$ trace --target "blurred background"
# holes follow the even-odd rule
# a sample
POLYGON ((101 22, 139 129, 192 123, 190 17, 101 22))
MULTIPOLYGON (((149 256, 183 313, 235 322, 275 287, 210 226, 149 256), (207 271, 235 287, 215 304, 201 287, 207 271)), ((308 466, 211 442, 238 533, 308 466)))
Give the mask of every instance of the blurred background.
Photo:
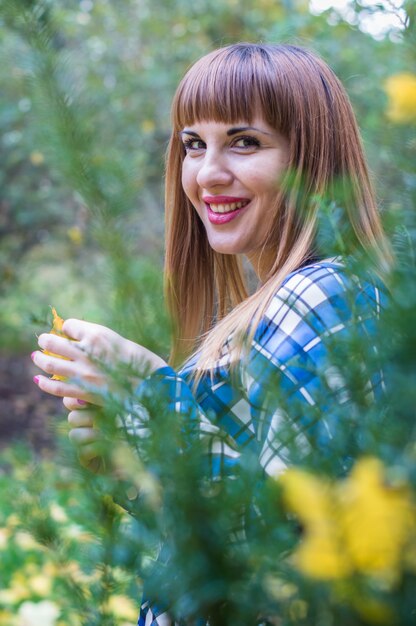
MULTIPOLYGON (((29 355, 36 347, 36 335, 50 327, 50 307, 55 306, 62 317, 78 317, 106 324, 167 356, 169 347, 169 326, 163 313, 162 283, 163 249, 163 180, 164 152, 169 138, 169 103, 180 78, 194 60, 218 46, 238 41, 289 42, 310 47, 324 57, 344 83, 358 118, 381 209, 386 217, 413 206, 416 188, 415 163, 416 79, 415 0, 123 0, 116 2, 107 0, 1 0, 0 11, 1 64, 0 69, 0 181, 0 443, 4 481, 10 485, 10 466, 21 468, 17 481, 28 478, 33 457, 50 462, 55 458, 56 426, 65 429, 60 401, 43 396, 31 381, 36 372, 29 355)), ((27 588, 13 599, 0 597, 0 624, 10 624, 22 602, 45 597, 42 588, 53 574, 45 574, 35 590, 27 588)), ((132 611, 124 605, 124 623, 133 623, 132 611)), ((24 550, 12 563, 25 563, 24 550)), ((66 624, 76 623, 76 617, 66 617, 66 624)), ((47 617, 36 623, 47 626, 47 617)))
MULTIPOLYGON (((124 0, 118 3, 102 0, 32 2, 28 0, 10 3, 4 0, 0 18, 3 63, 0 68, 1 189, 0 208, 0 439, 3 446, 11 437, 21 436, 41 446, 45 440, 44 418, 58 406, 32 386, 29 354, 36 346, 36 334, 48 327, 49 305, 55 306, 62 317, 74 316, 111 324, 137 338, 153 315, 161 309, 160 275, 163 261, 163 158, 169 134, 169 105, 178 81, 191 62, 216 47, 239 40, 291 42, 312 47, 327 60, 346 86, 357 114, 382 210, 388 212, 409 202, 408 190, 414 188, 415 139, 409 133, 416 105, 414 25, 415 3, 393 0, 350 2, 346 0, 212 0, 208 2, 183 0, 124 0), (130 310, 138 306, 132 300, 141 299, 140 311, 115 312, 117 296, 127 292, 130 310), (87 168, 91 186, 86 189, 82 168, 87 168), (109 252, 118 236, 117 254, 109 252)), ((150 343, 166 353, 169 347, 166 329, 155 330, 160 321, 152 329, 150 343)))

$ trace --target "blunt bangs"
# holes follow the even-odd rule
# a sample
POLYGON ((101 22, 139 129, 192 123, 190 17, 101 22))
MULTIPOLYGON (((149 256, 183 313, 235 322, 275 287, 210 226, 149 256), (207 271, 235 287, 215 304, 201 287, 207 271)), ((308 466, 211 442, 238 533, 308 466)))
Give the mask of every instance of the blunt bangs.
POLYGON ((211 120, 216 122, 231 123, 244 120, 251 123, 260 112, 268 123, 280 130, 281 124, 281 116, 279 110, 278 78, 276 74, 276 66, 271 59, 266 46, 258 46, 254 44, 238 44, 211 52, 191 67, 178 87, 172 106, 172 124, 176 131, 201 120, 211 120))

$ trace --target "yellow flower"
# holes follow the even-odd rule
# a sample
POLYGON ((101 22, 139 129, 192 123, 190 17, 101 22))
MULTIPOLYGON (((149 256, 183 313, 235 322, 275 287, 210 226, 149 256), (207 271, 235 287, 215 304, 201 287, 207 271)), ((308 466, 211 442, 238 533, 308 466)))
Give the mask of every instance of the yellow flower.
POLYGON ((58 504, 53 502, 50 506, 50 515, 53 520, 58 523, 64 523, 68 521, 68 517, 66 513, 65 509, 58 504))
POLYGON ((45 160, 44 155, 39 151, 34 151, 29 155, 30 160, 33 165, 38 166, 43 164, 45 160))
POLYGON ((12 613, 6 610, 0 610, 0 626, 12 626, 16 624, 15 617, 12 613))
POLYGON ((322 480, 305 471, 294 468, 286 471, 280 478, 280 482, 284 489, 284 500, 289 509, 295 513, 305 522, 313 524, 318 524, 327 520, 331 513, 332 507, 331 488, 331 484, 327 481, 322 480))
POLYGON ((42 569, 45 575, 50 576, 48 577, 54 578, 58 576, 62 571, 62 567, 61 566, 54 563, 54 562, 49 561, 44 564, 44 565, 42 569))
POLYGON ((146 119, 142 122, 141 127, 142 131, 146 134, 148 134, 152 133, 155 129, 155 123, 153 120, 149 119, 146 119))
POLYGON ((407 484, 390 485, 385 482, 385 469, 380 460, 373 458, 366 458, 357 462, 349 477, 339 482, 330 482, 297 469, 290 469, 278 479, 283 486, 283 496, 288 509, 298 516, 304 527, 304 535, 292 558, 296 567, 306 575, 319 580, 334 580, 350 576, 355 572, 370 576, 376 576, 388 584, 394 582, 404 568, 409 566, 406 557, 408 550, 415 549, 414 542, 416 526, 416 508, 411 498, 410 489, 407 484))
POLYGON ((138 612, 137 606, 130 598, 124 595, 112 595, 109 599, 106 608, 116 617, 128 620, 136 621, 138 612))
POLYGON ((27 587, 20 584, 13 584, 10 588, 6 589, 0 590, 0 604, 5 605, 13 605, 30 596, 30 593, 27 587))
POLYGON ((74 581, 81 585, 87 585, 84 590, 88 597, 91 595, 90 588, 91 583, 99 581, 102 575, 102 571, 98 569, 89 574, 85 573, 80 567, 79 563, 76 561, 68 561, 65 565, 61 570, 60 574, 65 578, 69 578, 74 581))
POLYGON ((290 602, 289 607, 289 614, 291 618, 294 622, 302 621, 306 618, 308 611, 308 606, 305 601, 297 599, 290 602))
POLYGON ((80 543, 93 543, 97 542, 97 538, 90 532, 86 530, 80 525, 75 523, 72 523, 62 528, 61 533, 63 537, 70 540, 74 540, 80 543))
POLYGON ((389 77, 385 82, 384 87, 389 99, 389 105, 387 111, 387 115, 391 121, 401 123, 416 122, 416 75, 411 73, 401 73, 389 77))
POLYGON ((340 548, 340 539, 337 532, 336 524, 331 521, 326 524, 316 528, 309 528, 308 532, 304 540, 300 545, 293 557, 293 561, 296 567, 302 572, 309 577, 321 580, 334 580, 344 578, 351 573, 351 566, 348 557, 340 548))
POLYGON ((8 541, 10 536, 10 530, 7 528, 0 528, 0 550, 6 549, 8 545, 8 541))
POLYGON ((343 510, 341 521, 343 534, 346 542, 346 547, 356 569, 365 574, 380 574, 393 575, 398 572, 405 545, 415 529, 415 511, 411 501, 409 488, 405 485, 389 486, 385 481, 385 470, 380 460, 373 458, 366 458, 357 463, 348 479, 338 488, 343 510))
POLYGON ((39 596, 45 597, 49 596, 52 590, 52 580, 48 577, 41 574, 33 577, 30 581, 30 588, 33 593, 39 596))
POLYGON ((7 527, 11 529, 15 528, 21 524, 21 522, 19 518, 16 514, 12 513, 7 519, 7 527))
POLYGON ((74 227, 70 227, 67 231, 67 235, 69 239, 75 246, 79 246, 83 243, 84 239, 84 235, 80 227, 78 226, 72 226, 74 227))
POLYGON ((14 535, 14 540, 18 547, 25 551, 32 550, 38 550, 43 548, 34 538, 31 534, 25 531, 21 530, 14 535))
POLYGON ((263 587, 267 594, 279 601, 286 601, 292 598, 297 593, 298 589, 294 584, 285 581, 271 574, 265 576, 263 583, 263 587))
POLYGON ((284 490, 284 499, 289 509, 297 514, 305 527, 305 536, 293 556, 294 563, 298 569, 308 576, 322 580, 328 580, 342 578, 350 573, 350 564, 348 558, 340 548, 340 541, 336 505, 333 495, 332 485, 327 481, 321 480, 304 471, 296 469, 290 469, 281 476, 280 480, 284 490))

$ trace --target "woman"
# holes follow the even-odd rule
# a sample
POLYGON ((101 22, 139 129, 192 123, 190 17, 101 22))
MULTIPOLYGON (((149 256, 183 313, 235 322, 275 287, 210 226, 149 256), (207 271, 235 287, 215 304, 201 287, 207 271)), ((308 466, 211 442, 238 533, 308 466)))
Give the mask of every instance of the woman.
MULTIPOLYGON (((173 129, 167 156, 166 195, 167 244, 166 265, 166 293, 175 328, 171 365, 187 361, 178 374, 157 355, 104 327, 73 319, 65 321, 63 331, 77 343, 51 334, 40 335, 39 347, 69 360, 48 356, 38 350, 32 358, 46 373, 70 378, 65 382, 38 375, 36 382, 43 391, 63 397, 72 427, 71 436, 85 465, 96 464, 99 433, 94 427, 94 406, 102 401, 89 390, 109 385, 95 358, 132 364, 147 361, 149 375, 136 391, 139 399, 156 393, 179 416, 197 415, 202 433, 209 442, 212 476, 232 471, 243 447, 254 449, 266 474, 277 475, 290 461, 290 454, 277 435, 282 418, 282 389, 286 408, 307 432, 324 447, 331 440, 336 423, 329 413, 312 426, 310 416, 325 391, 336 390, 328 359, 327 338, 341 340, 353 325, 365 336, 379 310, 380 295, 374 284, 348 280, 340 260, 324 260, 328 254, 318 249, 318 221, 325 205, 341 211, 341 226, 348 231, 350 245, 358 251, 368 251, 382 262, 388 256, 354 116, 344 89, 328 66, 309 51, 290 45, 235 44, 215 51, 196 62, 180 83, 171 108, 173 129), (259 287, 249 296, 240 258, 246 257, 258 277, 259 287)), ((140 624, 163 624, 163 617, 145 603, 140 624)))

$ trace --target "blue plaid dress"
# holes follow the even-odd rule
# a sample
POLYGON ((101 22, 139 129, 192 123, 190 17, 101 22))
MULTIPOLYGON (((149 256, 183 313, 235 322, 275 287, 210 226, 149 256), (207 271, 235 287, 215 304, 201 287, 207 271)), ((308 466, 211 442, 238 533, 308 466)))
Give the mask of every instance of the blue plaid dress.
MULTIPOLYGON (((350 278, 340 263, 323 261, 305 266, 289 275, 277 291, 258 326, 248 350, 238 365, 238 384, 231 380, 229 369, 231 357, 226 348, 211 372, 204 374, 195 392, 191 390, 189 381, 195 366, 195 359, 189 360, 179 373, 168 367, 161 368, 142 384, 138 393, 139 399, 157 393, 178 416, 192 416, 199 420, 201 431, 210 461, 210 472, 213 478, 232 471, 243 449, 247 447, 255 450, 265 475, 276 476, 291 462, 287 448, 278 436, 280 424, 285 415, 280 404, 274 400, 273 389, 279 388, 288 403, 295 402, 299 416, 299 444, 303 445, 304 432, 310 426, 299 410, 303 408, 306 417, 322 398, 323 381, 336 393, 340 403, 349 401, 342 389, 342 382, 328 359, 328 339, 341 340, 353 326, 362 336, 371 337, 381 309, 382 292, 374 284, 350 278)), ((174 622, 165 610, 143 599, 138 626, 173 626, 174 622)), ((324 414, 315 437, 322 446, 329 445, 336 424, 334 419, 324 414)), ((368 382, 369 395, 374 394, 382 385, 381 375, 368 382)))

